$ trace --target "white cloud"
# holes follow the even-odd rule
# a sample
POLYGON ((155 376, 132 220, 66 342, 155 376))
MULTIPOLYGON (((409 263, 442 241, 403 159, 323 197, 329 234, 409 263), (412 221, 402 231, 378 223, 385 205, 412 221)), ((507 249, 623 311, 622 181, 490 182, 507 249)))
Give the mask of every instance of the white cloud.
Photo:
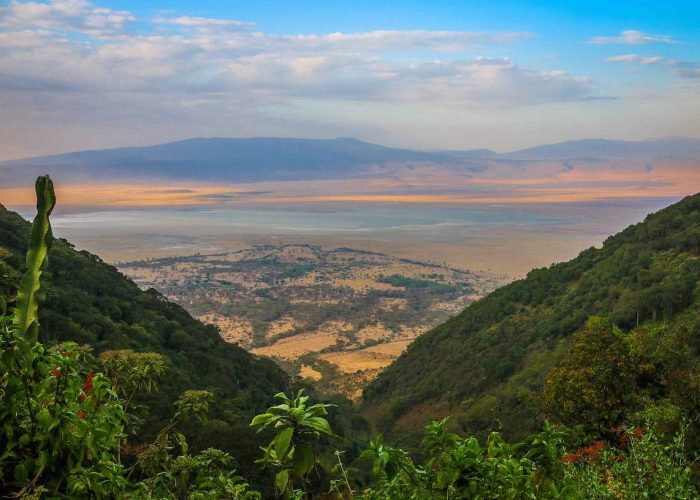
POLYGON ((676 39, 668 35, 650 34, 635 30, 624 30, 617 36, 596 36, 589 40, 588 43, 593 44, 613 44, 636 45, 651 43, 675 43, 676 39))
POLYGON ((351 51, 339 49, 331 43, 310 47, 304 39, 295 46, 288 41, 282 48, 275 37, 266 36, 267 40, 261 43, 256 33, 216 34, 188 37, 177 35, 155 36, 121 36, 113 41, 92 46, 77 41, 52 39, 50 44, 45 34, 36 33, 18 38, 24 44, 19 47, 13 34, 0 38, 0 48, 10 43, 13 49, 0 56, 4 71, 0 79, 0 89, 40 90, 45 89, 99 92, 152 92, 155 98, 168 91, 192 94, 215 92, 222 99, 228 94, 255 96, 259 99, 315 98, 343 100, 423 101, 438 105, 457 102, 480 106, 496 103, 523 105, 583 99, 592 94, 591 81, 561 72, 542 72, 522 67, 505 58, 445 59, 427 62, 380 57, 368 49, 351 51))
POLYGON ((472 50, 485 45, 510 43, 532 38, 533 34, 526 32, 511 32, 496 34, 476 32, 411 30, 406 31, 388 30, 378 30, 369 32, 353 33, 334 33, 319 35, 314 34, 279 37, 279 41, 309 48, 330 47, 337 49, 344 49, 374 52, 422 50, 431 50, 445 52, 456 52, 472 50))
POLYGON ((216 29, 221 29, 242 28, 251 27, 256 24, 244 21, 236 20, 213 18, 186 16, 180 16, 178 17, 158 17, 153 20, 158 24, 167 24, 203 30, 216 29))
POLYGON ((590 81, 563 73, 541 72, 521 67, 506 59, 464 58, 463 53, 481 46, 497 46, 528 38, 530 34, 519 32, 500 33, 412 30, 408 31, 382 30, 354 33, 279 35, 249 30, 250 24, 235 20, 183 16, 154 18, 152 22, 162 28, 155 31, 136 33, 116 32, 133 14, 99 8, 84 0, 56 0, 50 4, 12 3, 6 8, 11 21, 4 23, 5 32, 0 34, 0 90, 96 92, 106 95, 116 92, 152 93, 155 100, 167 91, 187 94, 181 102, 227 101, 232 96, 277 103, 292 99, 417 101, 441 105, 458 103, 483 106, 492 103, 522 105, 581 99, 591 94, 590 81), (100 43, 91 43, 90 39, 69 37, 70 31, 85 33, 86 19, 94 17, 96 12, 116 21, 112 24, 113 35, 108 37, 108 21, 101 22, 100 43), (412 53, 428 51, 456 56, 427 63, 412 53))
POLYGON ((85 0, 52 0, 46 3, 38 2, 18 2, 14 0, 8 4, 0 7, 0 27, 7 29, 17 29, 21 30, 34 29, 75 32, 97 37, 115 35, 123 32, 127 24, 137 20, 131 12, 98 7, 92 3, 85 0))
POLYGON ((621 63, 625 63, 640 62, 640 56, 633 54, 625 54, 623 55, 613 56, 605 59, 606 62, 621 63))
POLYGON ((635 54, 624 54, 606 58, 604 61, 614 63, 639 63, 645 65, 654 64, 662 62, 663 58, 660 56, 642 56, 635 54))
POLYGON ((415 83, 415 85, 406 85, 404 97, 406 101, 435 99, 452 103, 467 102, 477 106, 492 103, 511 105, 538 104, 549 102, 562 102, 586 99, 592 96, 592 82, 587 77, 576 77, 562 71, 540 72, 521 67, 508 58, 478 58, 463 60, 441 60, 418 64, 398 70, 399 79, 415 83))

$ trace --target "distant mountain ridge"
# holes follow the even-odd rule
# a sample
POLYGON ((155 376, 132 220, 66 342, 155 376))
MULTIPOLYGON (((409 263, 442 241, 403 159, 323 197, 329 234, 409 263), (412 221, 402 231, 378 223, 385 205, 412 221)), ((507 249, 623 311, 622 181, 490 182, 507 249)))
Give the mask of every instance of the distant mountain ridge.
POLYGON ((552 160, 567 160, 592 158, 603 159, 637 159, 650 161, 665 159, 700 159, 700 140, 680 137, 670 137, 637 141, 629 141, 598 139, 588 139, 567 141, 555 144, 538 146, 498 155, 501 159, 552 160))
POLYGON ((323 139, 262 138, 198 138, 145 147, 131 147, 77 152, 11 161, 0 162, 0 181, 10 182, 18 178, 29 178, 47 172, 63 182, 78 179, 122 178, 135 179, 183 179, 209 181, 248 182, 348 178, 369 167, 401 162, 448 162, 456 160, 447 155, 391 148, 364 142, 351 138, 323 139))
POLYGON ((189 180, 213 182, 244 182, 341 179, 366 175, 391 164, 431 164, 469 166, 471 161, 487 162, 543 161, 589 159, 623 159, 650 162, 666 159, 700 159, 700 139, 670 137, 640 141, 625 141, 601 139, 584 139, 534 147, 506 153, 499 153, 486 149, 458 151, 429 152, 387 147, 350 138, 324 139, 269 138, 198 138, 145 147, 131 147, 84 151, 0 162, 0 184, 5 185, 21 185, 41 174, 48 173, 61 182, 115 180, 143 181, 154 180, 189 180))

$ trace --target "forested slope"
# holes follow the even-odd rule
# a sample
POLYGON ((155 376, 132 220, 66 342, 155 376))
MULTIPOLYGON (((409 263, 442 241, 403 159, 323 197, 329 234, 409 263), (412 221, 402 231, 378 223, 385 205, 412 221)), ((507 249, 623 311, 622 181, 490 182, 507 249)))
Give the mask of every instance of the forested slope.
POLYGON ((463 312, 418 338, 403 355, 365 389, 364 410, 384 431, 412 430, 431 418, 446 414, 456 415, 465 431, 475 431, 502 426, 505 433, 517 438, 539 425, 540 395, 547 374, 561 359, 568 346, 571 335, 580 330, 588 318, 595 315, 607 318, 626 331, 646 323, 662 323, 672 330, 686 332, 695 356, 700 348, 700 295, 696 291, 700 272, 700 194, 686 198, 609 238, 600 249, 590 248, 571 261, 532 271, 525 278, 502 288, 466 308, 463 312))
MULTIPOLYGON (((131 281, 92 254, 76 251, 66 240, 55 240, 48 257, 48 267, 42 277, 39 339, 48 345, 69 340, 92 346, 98 352, 108 349, 128 349, 166 354, 170 362, 158 392, 142 396, 141 401, 151 409, 138 439, 148 439, 172 414, 172 403, 184 390, 197 388, 213 390, 217 401, 208 422, 190 429, 191 443, 198 449, 215 445, 233 453, 246 471, 258 454, 258 438, 248 427, 251 416, 268 406, 274 394, 289 387, 288 377, 272 361, 254 357, 239 347, 223 341, 214 327, 205 325, 191 317, 185 310, 153 291, 142 291, 131 281)), ((0 205, 0 296, 12 296, 22 268, 29 238, 30 225, 19 216, 0 205)))

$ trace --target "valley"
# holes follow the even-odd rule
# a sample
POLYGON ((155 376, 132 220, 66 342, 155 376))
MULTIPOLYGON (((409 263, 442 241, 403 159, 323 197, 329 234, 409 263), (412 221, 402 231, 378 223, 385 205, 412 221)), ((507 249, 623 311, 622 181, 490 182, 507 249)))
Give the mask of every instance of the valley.
POLYGON ((175 2, 106 2, 99 0, 0 0, 0 358, 0 497, 33 499, 286 500, 616 500, 700 498, 700 2, 175 2))
POLYGON ((225 341, 238 344, 256 355, 271 357, 291 374, 314 380, 323 393, 341 392, 352 399, 358 399, 363 387, 403 352, 413 339, 509 280, 506 276, 460 269, 444 264, 394 257, 381 253, 343 247, 323 247, 318 245, 277 243, 260 245, 214 254, 159 258, 120 264, 119 269, 134 280, 142 289, 154 288, 181 305, 203 322, 216 325, 225 341))

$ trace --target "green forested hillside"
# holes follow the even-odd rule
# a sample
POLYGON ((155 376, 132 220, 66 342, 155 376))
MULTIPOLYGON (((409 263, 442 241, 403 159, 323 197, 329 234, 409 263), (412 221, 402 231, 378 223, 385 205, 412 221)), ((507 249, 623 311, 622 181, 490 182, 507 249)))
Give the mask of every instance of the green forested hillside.
POLYGON ((572 334, 580 330, 588 318, 595 315, 607 318, 626 332, 650 323, 663 325, 667 335, 683 335, 695 357, 700 347, 700 294, 697 290, 700 270, 700 195, 695 195, 648 217, 607 240, 601 249, 589 248, 571 261, 532 271, 523 279, 502 288, 468 307, 460 314, 418 338, 403 355, 366 388, 364 395, 364 411, 376 421, 380 430, 411 431, 432 418, 448 414, 455 415, 463 430, 473 432, 495 427, 516 438, 541 425, 541 392, 547 375, 561 360, 568 348, 572 334))
MULTIPOLYGON (((94 347, 96 353, 109 349, 128 349, 166 354, 168 365, 157 392, 136 398, 149 407, 149 413, 136 442, 150 439, 172 414, 172 403, 186 389, 207 389, 214 392, 216 400, 209 422, 192 427, 190 441, 198 450, 214 445, 233 453, 245 471, 252 469, 252 460, 258 456, 258 439, 248 426, 251 416, 266 407, 275 393, 290 386, 288 378, 272 361, 254 357, 239 347, 222 341, 214 327, 205 325, 194 319, 179 306, 165 299, 155 291, 143 292, 131 281, 93 255, 77 251, 65 240, 55 240, 48 257, 48 266, 42 277, 39 339, 49 345, 68 340, 94 347)), ((22 269, 29 239, 30 225, 18 215, 0 206, 0 295, 12 296, 22 269)))

